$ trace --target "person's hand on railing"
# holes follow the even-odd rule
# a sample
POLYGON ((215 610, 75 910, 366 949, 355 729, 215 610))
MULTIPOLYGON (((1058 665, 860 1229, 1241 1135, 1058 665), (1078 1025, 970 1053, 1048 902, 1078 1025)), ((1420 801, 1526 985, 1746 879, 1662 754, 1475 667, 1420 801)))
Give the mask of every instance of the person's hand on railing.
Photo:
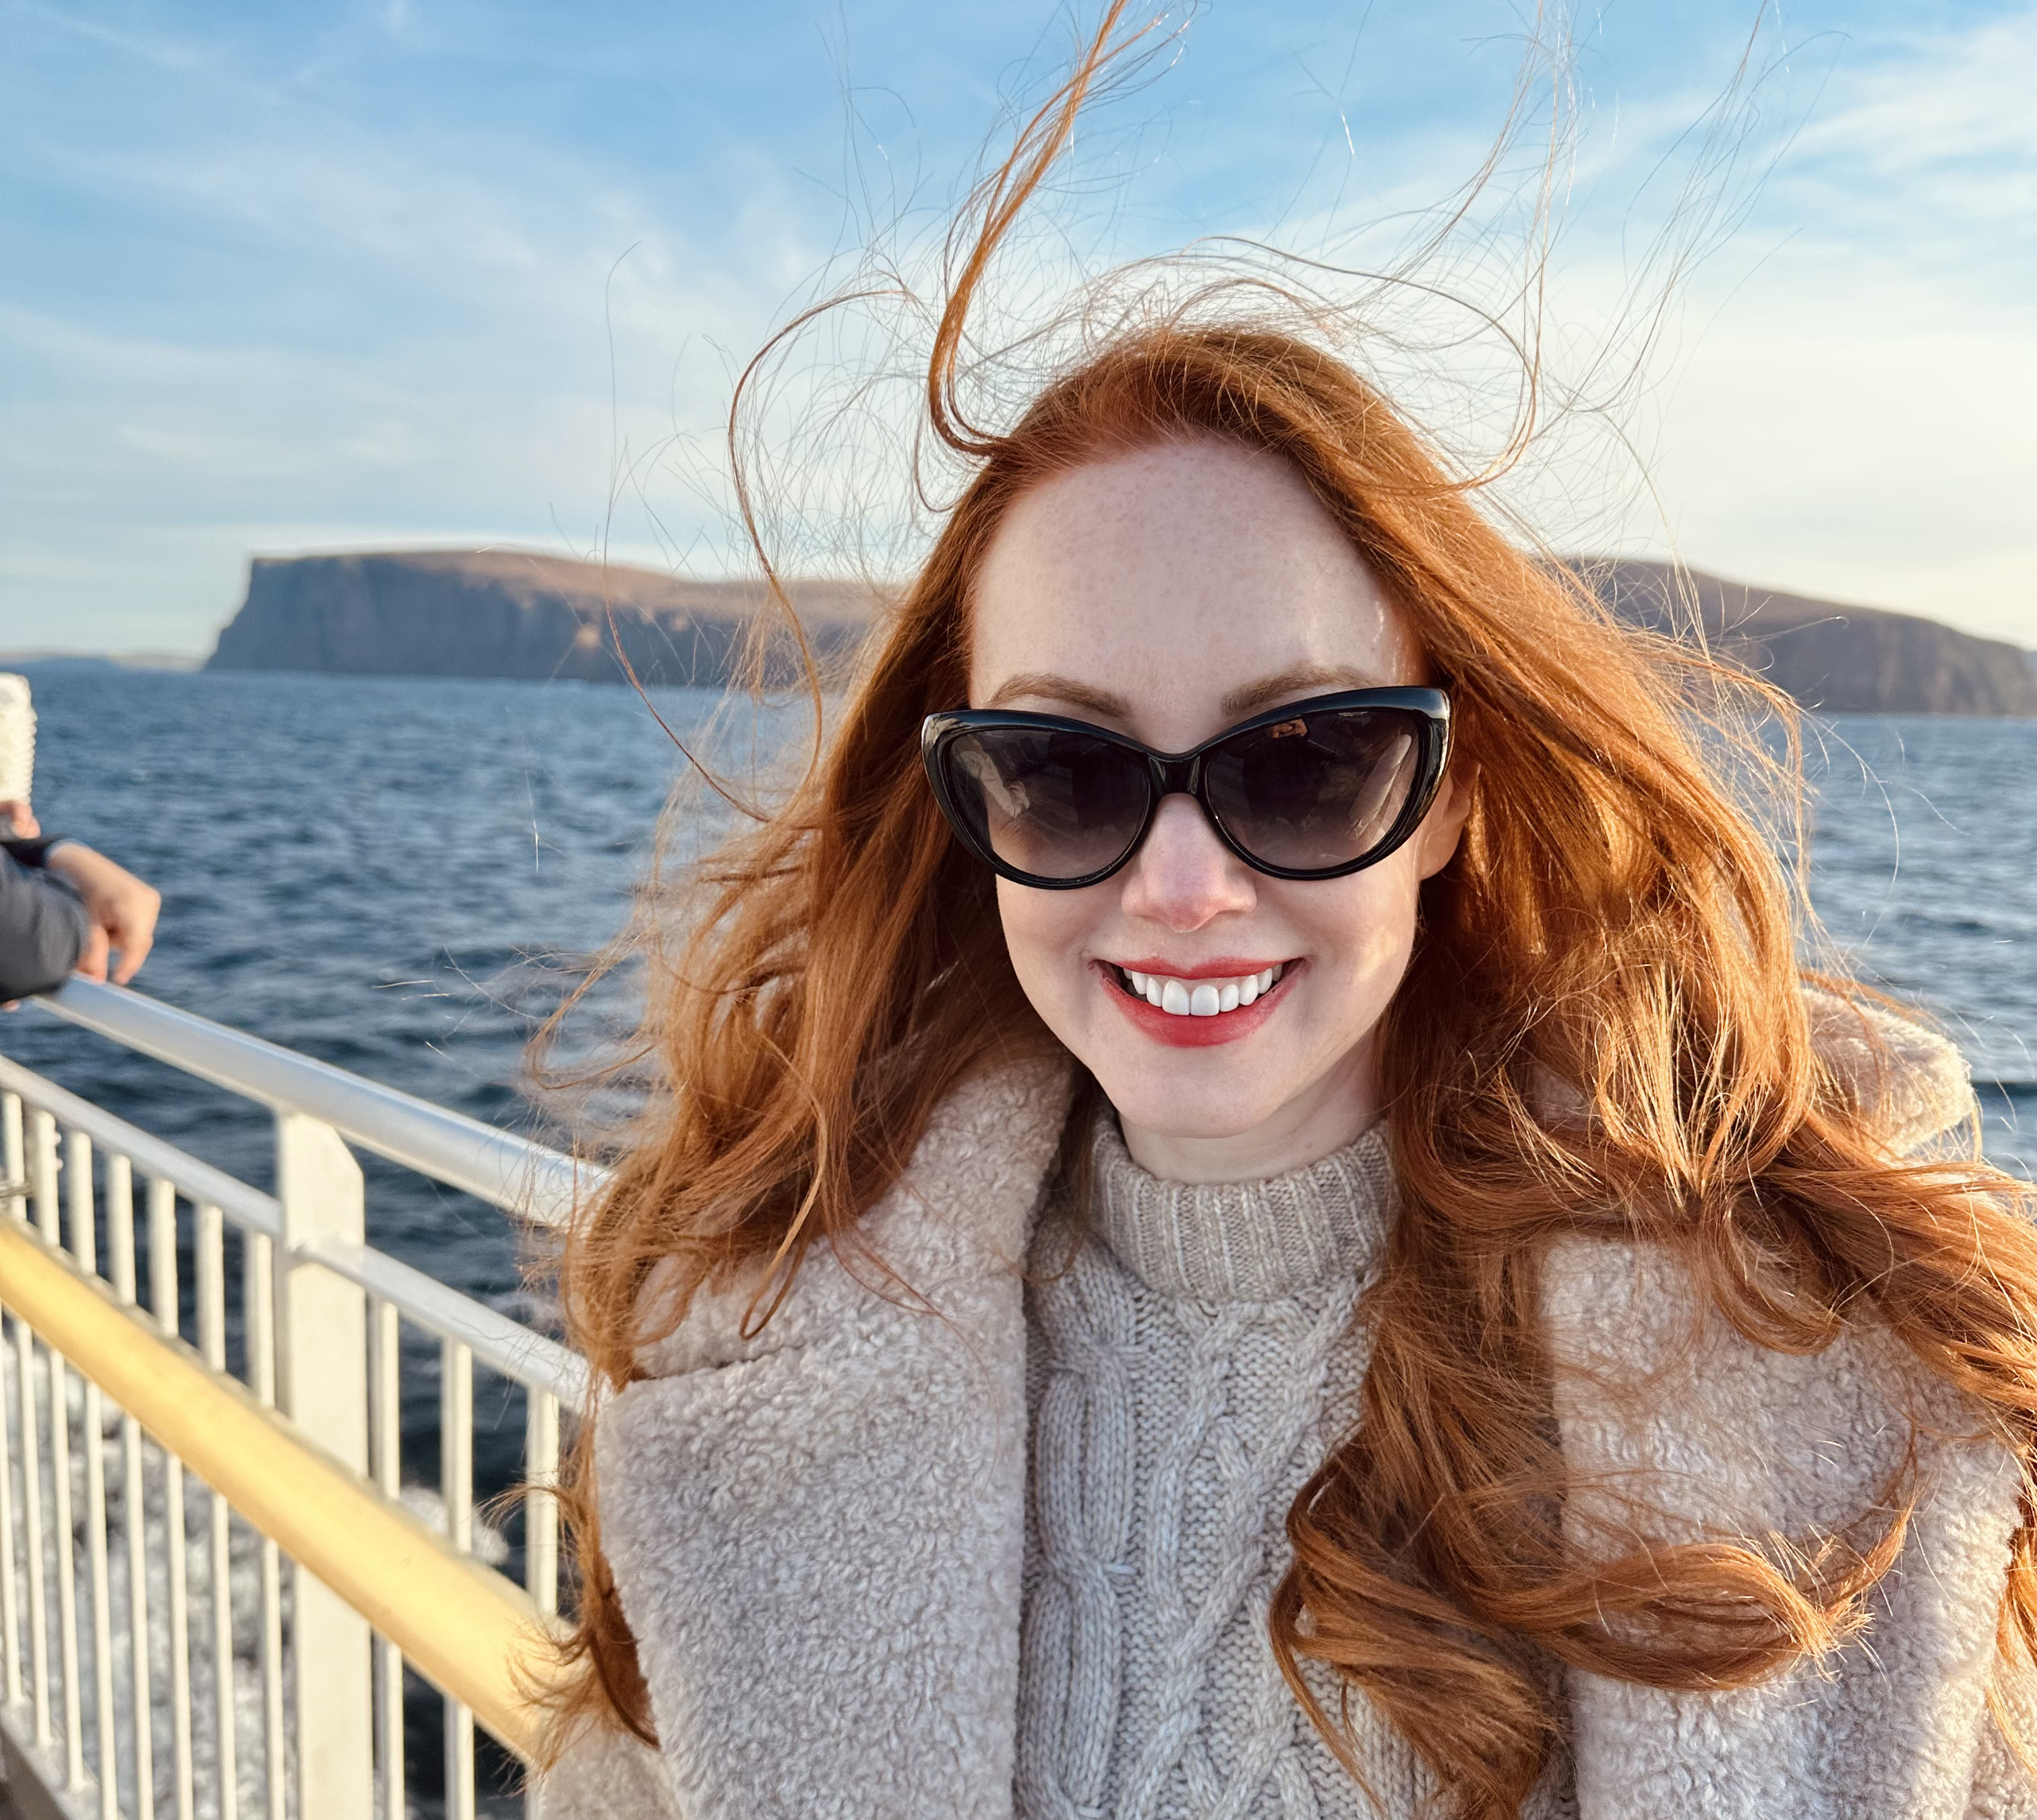
POLYGON ((85 947, 74 970, 85 977, 123 984, 132 980, 151 949, 161 904, 161 894, 147 883, 82 843, 67 840, 49 851, 43 861, 45 870, 69 882, 84 904, 90 924, 85 947))

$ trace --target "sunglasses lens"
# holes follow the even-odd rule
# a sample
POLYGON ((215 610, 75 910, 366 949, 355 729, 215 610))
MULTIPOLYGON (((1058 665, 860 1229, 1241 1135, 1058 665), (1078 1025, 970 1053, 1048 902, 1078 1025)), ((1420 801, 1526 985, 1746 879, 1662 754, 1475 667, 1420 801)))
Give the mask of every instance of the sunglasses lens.
POLYGON ((948 742, 942 757, 950 796, 976 844, 1015 870, 1045 879, 1071 880, 1105 870, 1124 855, 1136 839, 1147 813, 1148 778, 1143 760, 1124 748, 1087 734, 1038 728, 1005 727, 973 730, 948 742))
POLYGON ((1212 811, 1240 846, 1266 864, 1297 870, 1334 868, 1363 857, 1378 848, 1396 826, 1420 774, 1425 723, 1420 716, 1401 709, 1373 708, 1306 713, 1242 734, 1213 750, 1205 762, 1205 787, 1212 811))

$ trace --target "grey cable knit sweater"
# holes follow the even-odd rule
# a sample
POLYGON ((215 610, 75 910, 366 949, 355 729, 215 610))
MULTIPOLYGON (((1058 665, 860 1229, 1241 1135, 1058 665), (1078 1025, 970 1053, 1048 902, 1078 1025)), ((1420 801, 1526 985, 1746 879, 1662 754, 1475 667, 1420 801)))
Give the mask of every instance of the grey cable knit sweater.
MULTIPOLYGON (((1267 1606, 1289 1555, 1282 1524, 1290 1504, 1350 1418, 1366 1363, 1366 1339, 1351 1317, 1389 1233, 1395 1191, 1382 1127, 1315 1165, 1271 1181, 1194 1188, 1157 1180, 1132 1161, 1113 1120, 1104 1116, 1094 1133, 1093 1234, 1073 1254, 1066 1209, 1050 1207, 1034 1243, 1026 1307, 1031 1459, 1019 1682, 1016 1810, 1023 1820, 1070 1820, 1099 1814, 1169 1820, 1202 1814, 1358 1819, 1374 1811, 1310 1724, 1281 1676, 1267 1640, 1267 1606)), ((1412 1814, 1428 1784, 1416 1754, 1359 1702, 1355 1735, 1367 1783, 1393 1814, 1412 1814)))
MULTIPOLYGON (((1065 1374, 1083 1414, 1064 1420, 1052 1365, 1033 1377, 1045 1469, 1030 1473, 1026 1263, 1068 1102, 1066 1070, 1044 1065, 969 1082, 939 1112, 901 1180, 862 1223, 869 1244, 913 1289, 826 1250, 810 1255, 781 1309, 760 1335, 745 1334, 749 1284, 701 1295, 602 1412, 595 1444, 602 1535, 645 1676, 659 1750, 599 1731, 576 1737, 539 1791, 545 1820, 1031 1820, 1037 1813, 1336 1816, 1355 1811, 1265 1682, 1249 1633, 1272 1558, 1252 1539, 1283 1506, 1311 1418, 1347 1379, 1335 1340, 1290 1383, 1257 1349, 1283 1343, 1306 1361, 1363 1268, 1353 1252, 1275 1315, 1270 1303, 1173 1301, 1185 1380, 1219 1388, 1139 1430, 1139 1389, 1110 1384, 1128 1309, 1135 1340, 1170 1271, 1311 1271, 1317 1237, 1275 1218, 1243 1248, 1196 1222, 1111 1218, 1110 1271, 1135 1261, 1140 1293, 1090 1298, 1098 1272, 1084 1266, 1064 1286, 1113 1342, 1087 1358, 1101 1394, 1065 1374), (1067 1455, 1135 1461, 1130 1477, 1065 1490, 1067 1455), (1022 1754, 1021 1606, 1027 1610, 1022 1754), (1027 1573, 1028 1505, 1041 1517, 1027 1573)), ((1673 1693, 1572 1672, 1563 1684, 1572 1768, 1549 1811, 1615 1820, 2037 1820, 2037 1795, 1986 1710, 1999 1611, 2022 1488, 2020 1463, 1883 1331, 1859 1323, 1816 1355, 1769 1352, 1711 1315, 1672 1257, 1634 1243, 1577 1238, 1553 1247, 1541 1271, 1558 1431, 1579 1486, 1563 1516, 1582 1546, 1710 1535, 1801 1536, 1861 1516, 1912 1447, 1926 1489, 1861 1637, 1828 1657, 1728 1694, 1673 1693)), ((1914 1150, 1971 1109, 1963 1065, 1945 1044, 1882 1018, 1877 1046, 1850 1009, 1814 1008, 1828 1060, 1888 1106, 1891 1147, 1914 1150)), ((1385 1788, 1388 1820, 1412 1820, 1417 1789, 1385 1788)), ((1363 1143, 1337 1162, 1371 1182, 1363 1143)), ((1063 1293, 1034 1299, 1043 1336, 1063 1293)))

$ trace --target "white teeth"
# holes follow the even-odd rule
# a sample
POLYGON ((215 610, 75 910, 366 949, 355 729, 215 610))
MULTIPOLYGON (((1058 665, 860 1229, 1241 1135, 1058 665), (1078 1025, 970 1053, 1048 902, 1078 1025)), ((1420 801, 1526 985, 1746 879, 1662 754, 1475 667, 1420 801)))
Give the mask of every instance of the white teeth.
POLYGON ((1251 1005, 1283 976, 1285 964, 1279 964, 1256 973, 1221 980, 1191 980, 1123 969, 1118 970, 1128 990, 1154 1006, 1176 1016, 1215 1017, 1251 1005))

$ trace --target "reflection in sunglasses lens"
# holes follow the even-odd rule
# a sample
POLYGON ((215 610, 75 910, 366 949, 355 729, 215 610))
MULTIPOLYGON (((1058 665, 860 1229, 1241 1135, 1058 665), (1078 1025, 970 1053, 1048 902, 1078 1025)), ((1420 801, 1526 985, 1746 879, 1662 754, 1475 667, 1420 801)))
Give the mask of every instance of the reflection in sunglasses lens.
POLYGON ((1375 848, 1392 831, 1408 799, 1418 770, 1419 742, 1410 718, 1396 712, 1373 710, 1312 715, 1298 738, 1293 720, 1244 734, 1211 754, 1205 774, 1211 806, 1234 838, 1257 858, 1269 864, 1298 870, 1344 866, 1375 848))
POLYGON ((1124 855, 1144 822, 1147 799, 1147 772, 1137 756, 1105 740, 1059 730, 1000 727, 963 735, 949 747, 950 789, 982 844, 1007 865, 1037 877, 1070 880, 1102 870, 1124 855))

